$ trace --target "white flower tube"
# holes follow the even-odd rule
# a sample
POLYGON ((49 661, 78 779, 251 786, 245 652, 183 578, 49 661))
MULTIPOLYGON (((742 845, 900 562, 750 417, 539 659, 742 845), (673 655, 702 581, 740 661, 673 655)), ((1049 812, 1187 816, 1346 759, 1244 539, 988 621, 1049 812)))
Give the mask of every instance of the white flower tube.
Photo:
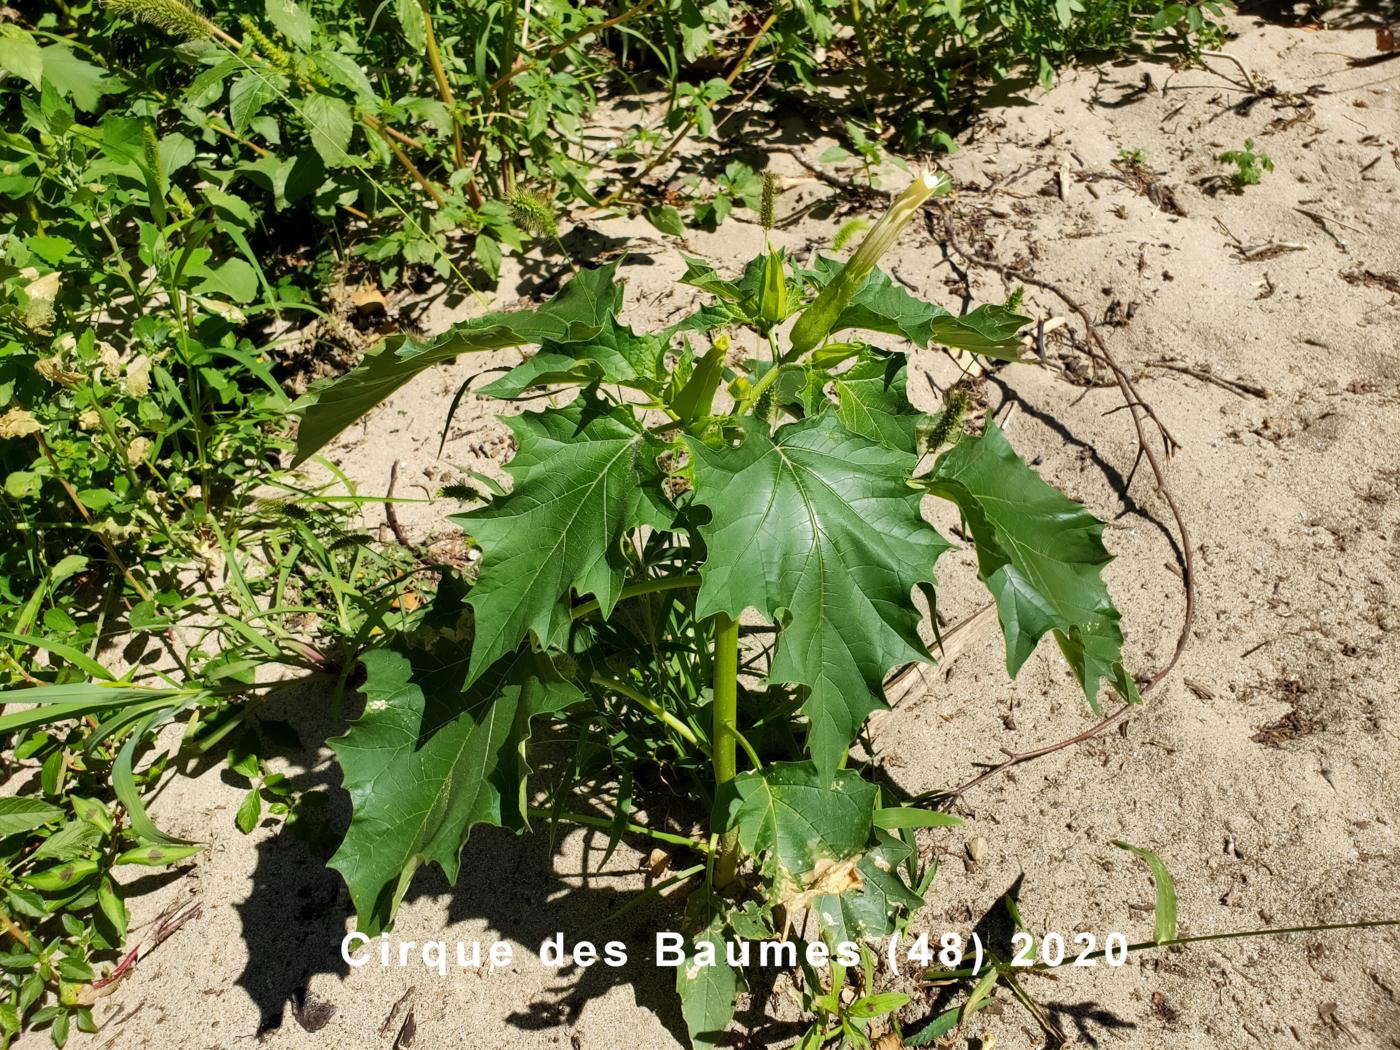
POLYGON ((829 333, 847 304, 867 279, 877 263, 929 197, 948 193, 952 182, 945 174, 924 170, 892 204, 889 209, 869 231, 851 258, 801 314, 791 333, 791 345, 793 353, 803 353, 819 344, 829 333))

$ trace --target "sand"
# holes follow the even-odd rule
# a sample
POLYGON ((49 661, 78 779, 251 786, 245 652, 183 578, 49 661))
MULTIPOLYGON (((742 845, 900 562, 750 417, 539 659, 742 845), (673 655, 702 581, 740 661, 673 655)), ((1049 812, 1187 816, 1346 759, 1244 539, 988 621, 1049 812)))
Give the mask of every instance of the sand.
MULTIPOLYGON (((1346 57, 1374 55, 1374 31, 1343 16, 1330 33, 1240 19, 1228 50, 1276 94, 1250 104, 1230 62, 1174 74, 1164 65, 1127 63, 1068 75, 1035 106, 989 113, 951 160, 959 239, 971 248, 1055 282, 1101 320, 1107 343, 1181 444, 1168 475, 1190 527, 1199 576, 1197 617, 1181 664, 1121 729, 1016 768, 971 790, 952 808, 967 825, 926 836, 942 866, 913 931, 996 932, 1002 895, 1018 881, 1022 914, 1038 930, 1150 938, 1153 894, 1145 868, 1112 840, 1157 850, 1176 878, 1183 934, 1400 916, 1400 730, 1395 596, 1400 590, 1400 293, 1400 187, 1400 70, 1392 63, 1349 68, 1346 57), (1218 154, 1251 136, 1277 167, 1243 195, 1210 191, 1218 154), (1113 177, 1121 150, 1143 150, 1147 178, 1135 186, 1113 177), (1264 398, 1151 363, 1165 361, 1268 391, 1264 398), (1164 184, 1181 214, 1162 209, 1164 184)), ((575 831, 557 843, 480 830, 465 849, 459 887, 420 873, 400 913, 394 939, 512 945, 510 965, 458 971, 345 965, 338 947, 350 925, 348 897, 320 847, 270 825, 244 838, 232 826, 241 782, 213 768, 169 783, 152 808, 159 823, 210 848, 176 876, 148 876, 131 906, 137 927, 181 902, 201 909, 98 1006, 101 1034, 73 1038, 73 1047, 264 1047, 663 1048, 677 1046, 673 975, 645 958, 652 930, 675 921, 663 904, 602 924, 643 882, 640 854, 623 845, 600 871, 605 836, 575 831), (531 953, 552 933, 631 945, 628 967, 549 970, 531 953)), ((1024 985, 1071 1041, 1116 1048, 1400 1047, 1400 933, 1393 929, 1218 943, 1136 955, 1123 968, 1064 969, 1024 985)), ((1136 440, 1116 389, 1083 385, 1084 359, 1059 331, 1047 340, 1046 359, 998 369, 986 388, 993 411, 1013 403, 1011 440, 1045 475, 1108 521, 1109 583, 1123 612, 1131 667, 1146 673, 1169 657, 1182 618, 1182 595, 1170 518, 1145 466, 1132 473, 1136 440)), ((1010 684, 993 634, 882 721, 875 744, 888 775, 911 793, 963 782, 984 762, 1073 735, 1095 721, 1061 659, 1046 645, 1010 684)), ((467 468, 498 472, 508 444, 487 402, 465 400, 439 460, 436 443, 453 390, 481 359, 426 374, 341 438, 330 453, 367 491, 383 491, 397 459, 400 494, 429 493, 467 468)), ((665 323, 685 309, 678 244, 634 220, 590 218, 570 243, 629 245, 627 318, 638 325, 665 323)), ((347 818, 319 695, 298 686, 274 704, 297 727, 308 750, 275 764, 324 798, 331 823, 347 818)), ((833 205, 777 232, 775 241, 801 254, 828 241, 837 217, 859 212, 782 151, 770 163, 786 179, 780 215, 825 198, 833 205)), ((925 229, 912 228, 887 260, 897 279, 928 297, 956 307, 964 278, 925 229)), ((1047 1045, 1035 1019, 1004 992, 944 1045, 984 1049, 1047 1045)), ((792 998, 783 985, 745 1005, 739 1046, 779 1046, 794 1038, 792 998)), ((759 250, 763 231, 736 221, 683 245, 726 271, 759 250)), ((969 551, 941 561, 940 604, 953 621, 981 607, 969 551)), ((908 1028, 955 999, 881 970, 881 984, 916 996, 899 1016, 908 1028)), ((559 263, 512 263, 499 300, 530 296, 559 263)), ((450 534, 445 505, 401 509, 405 529, 420 541, 450 534)), ((409 304, 412 321, 430 332, 481 307, 475 302, 409 304)), ((814 160, 823 147, 794 114, 775 121, 780 147, 814 160)), ((969 269, 972 296, 1001 299, 1012 290, 994 272, 969 269)), ((1027 289, 1029 312, 1079 323, 1053 294, 1027 289)), ((916 364, 942 383, 952 373, 947 358, 925 353, 916 364)))

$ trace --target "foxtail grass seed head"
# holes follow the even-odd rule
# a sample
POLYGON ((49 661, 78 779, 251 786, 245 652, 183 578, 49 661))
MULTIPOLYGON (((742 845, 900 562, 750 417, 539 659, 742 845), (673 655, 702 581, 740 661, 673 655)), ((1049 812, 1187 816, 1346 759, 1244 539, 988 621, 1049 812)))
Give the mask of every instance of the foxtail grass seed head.
POLYGON ((160 151, 160 144, 152 124, 144 124, 142 130, 143 157, 151 177, 154 181, 155 192, 163 197, 165 192, 165 183, 160 151))
POLYGON ((552 238, 558 238, 558 226, 552 202, 542 194, 525 190, 516 190, 509 195, 508 202, 514 219, 519 226, 537 235, 552 238))
POLYGON ((775 226, 775 207, 777 192, 777 181, 772 172, 765 171, 763 175, 760 212, 761 226, 767 231, 773 230, 775 226))
POLYGON ((833 250, 842 251, 860 234, 870 227, 869 221, 859 217, 855 217, 848 220, 840 226, 832 242, 833 250))
POLYGON ((951 387, 945 392, 943 400, 944 407, 927 438, 926 451, 930 453, 938 452, 958 430, 971 402, 970 392, 964 384, 958 383, 951 387))
POLYGON ((211 21, 182 0, 105 0, 110 9, 135 21, 144 22, 173 35, 191 39, 212 39, 215 34, 215 27, 211 21))
POLYGON ((290 55, 267 35, 250 15, 243 14, 239 19, 245 38, 277 71, 285 74, 290 72, 292 64, 290 55))
POLYGON ((818 345, 829 333, 842 311, 872 272, 878 261, 894 243, 928 198, 947 193, 951 187, 950 179, 945 174, 924 170, 897 199, 868 232, 851 258, 802 313, 792 331, 791 340, 793 350, 802 353, 818 345))

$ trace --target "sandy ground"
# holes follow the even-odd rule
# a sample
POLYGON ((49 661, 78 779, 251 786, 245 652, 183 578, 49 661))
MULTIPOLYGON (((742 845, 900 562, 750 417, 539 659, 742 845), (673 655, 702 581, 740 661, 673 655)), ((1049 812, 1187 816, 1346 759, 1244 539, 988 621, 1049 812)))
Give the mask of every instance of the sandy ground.
MULTIPOLYGON (((1019 880, 1022 914, 1040 930, 1150 937, 1152 890, 1143 866, 1110 844, 1116 838, 1159 851, 1177 880, 1183 934, 1400 916, 1400 730, 1395 600, 1400 568, 1400 71, 1394 63, 1349 69, 1345 58, 1375 53, 1371 28, 1318 32, 1242 20, 1229 52, 1278 93, 1247 106, 1233 66, 1170 74, 1168 67, 1129 64, 1070 76, 1036 106, 992 113, 952 160, 960 240, 976 250, 1056 282, 1102 320, 1109 345, 1182 444, 1169 475, 1189 523, 1199 572, 1198 610, 1188 649, 1176 672, 1119 731, 1022 766, 967 793, 955 808, 967 826, 928 838, 942 865, 915 930, 996 933, 1000 897, 1019 880), (1277 169, 1242 195, 1209 192, 1217 154, 1251 136, 1277 169), (1120 150, 1143 150, 1148 177, 1137 185, 1114 178, 1120 150), (1265 398, 1150 363, 1167 360, 1269 391, 1265 398), (1158 207, 1168 186, 1181 214, 1158 207)), ((339 876, 323 867, 328 850, 268 827, 244 838, 233 827, 240 782, 213 769, 169 784, 152 811, 168 830, 211 842, 196 864, 132 902, 138 925, 180 902, 203 908, 98 1007, 103 1032, 69 1044, 84 1047, 266 1047, 669 1048, 679 1020, 668 971, 653 968, 644 950, 665 906, 602 924, 642 883, 638 854, 623 846, 600 872, 604 837, 575 832, 557 844, 482 830, 466 847, 460 886, 420 873, 400 914, 395 939, 510 943, 510 965, 458 971, 345 966, 338 957, 350 910, 339 876), (553 931, 633 945, 626 969, 548 970, 531 953, 553 931)), ((1072 1041, 1115 1048, 1400 1047, 1400 932, 1390 930, 1229 942, 1135 956, 1123 969, 1065 969, 1025 985, 1072 1041)), ((1147 672, 1169 657, 1183 613, 1170 521, 1144 467, 1130 476, 1136 441, 1115 389, 1085 385, 1083 359, 1058 333, 1047 342, 1046 362, 1000 368, 987 387, 993 407, 1015 402, 1011 440, 1047 477, 1109 520, 1110 583, 1124 616, 1132 666, 1147 672)), ((994 635, 956 663, 949 678, 883 720, 876 743, 890 777, 913 793, 961 782, 1004 747, 1020 751, 1082 731, 1093 719, 1054 648, 1047 646, 1008 684, 994 635)), ((426 375, 341 439, 332 454, 368 491, 382 491, 397 459, 401 494, 430 493, 464 468, 498 470, 507 443, 487 404, 469 399, 457 413, 442 460, 434 452, 449 398, 481 359, 426 375)), ((638 325, 670 321, 688 302, 670 283, 683 269, 676 245, 634 222, 608 219, 570 235, 603 249, 631 242, 627 316, 638 325)), ((314 695, 294 688, 276 704, 311 748, 285 765, 300 787, 324 794, 331 823, 347 817, 314 695)), ((772 168, 790 178, 779 213, 832 200, 774 238, 799 254, 828 241, 838 201, 788 154, 773 152, 772 168)), ((952 307, 964 289, 962 273, 924 229, 911 229, 888 262, 904 284, 952 307)), ((983 1049, 1045 1046, 1034 1019, 1005 995, 943 1045, 983 1049)), ((684 246, 727 270, 758 252, 762 231, 734 221, 684 246)), ((941 561, 940 601, 952 620, 980 607, 968 551, 941 561)), ((917 993, 900 1018, 909 1027, 952 1001, 881 973, 887 986, 917 993)), ((814 159, 821 150, 795 117, 780 122, 781 147, 814 159)), ((399 513, 415 537, 445 532, 438 509, 407 507, 399 513)), ((432 331, 475 307, 431 302, 415 320, 432 331)), ((1010 291, 993 272, 969 270, 973 296, 1002 299, 1010 291)), ((522 296, 547 285, 553 263, 514 268, 522 296)), ((783 986, 741 1016, 794 1016, 783 986)), ((1029 288, 1026 303, 1041 318, 1069 313, 1055 296, 1029 288)), ((772 1024, 741 1045, 780 1045, 792 1031, 772 1024)), ((946 380, 949 361, 927 353, 918 366, 946 380)))

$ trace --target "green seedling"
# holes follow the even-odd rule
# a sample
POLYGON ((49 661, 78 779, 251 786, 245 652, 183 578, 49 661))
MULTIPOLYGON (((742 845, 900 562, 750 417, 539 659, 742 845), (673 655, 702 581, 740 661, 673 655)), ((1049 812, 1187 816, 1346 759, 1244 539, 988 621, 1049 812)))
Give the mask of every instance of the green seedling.
MULTIPOLYGON (((482 550, 479 577, 440 589, 433 616, 363 654, 365 711, 335 746, 355 815, 332 865, 345 876, 364 934, 387 928, 417 866, 434 861, 455 878, 462 844, 477 823, 516 827, 571 820, 688 853, 705 876, 686 904, 687 959, 676 980, 693 1042, 708 1046, 729 1022, 744 975, 724 946, 796 931, 810 914, 809 943, 852 944, 889 935, 920 903, 929 879, 910 865, 915 829, 949 824, 946 815, 904 804, 874 782, 852 748, 869 714, 885 706, 881 684, 893 667, 928 659, 913 593, 932 590, 936 560, 950 545, 921 514, 925 495, 950 501, 960 514, 1007 633, 1009 670, 1018 671, 1044 634, 1053 635, 1093 704, 1105 684, 1131 702, 1139 693, 1122 660, 1118 616, 1103 582, 1102 523, 1040 479, 1017 455, 995 423, 967 433, 957 403, 945 427, 907 400, 908 347, 936 345, 1014 360, 1026 318, 994 304, 957 317, 906 292, 876 265, 929 197, 949 190, 947 178, 924 173, 893 204, 844 264, 822 256, 805 268, 770 246, 733 279, 692 258, 681 281, 702 294, 695 312, 663 331, 637 332, 617 318, 623 301, 616 263, 581 273, 540 309, 479 317, 426 340, 397 335, 343 378, 313 389, 297 405, 303 459, 427 367, 467 354, 534 343, 539 350, 477 392, 533 404, 545 390, 573 395, 564 405, 504 416, 516 439, 509 491, 452 517, 482 550), (647 822, 644 785, 655 768, 692 808, 688 834, 647 822)), ((849 1039, 894 1005, 868 989, 861 1006, 825 1011, 849 1039)))

